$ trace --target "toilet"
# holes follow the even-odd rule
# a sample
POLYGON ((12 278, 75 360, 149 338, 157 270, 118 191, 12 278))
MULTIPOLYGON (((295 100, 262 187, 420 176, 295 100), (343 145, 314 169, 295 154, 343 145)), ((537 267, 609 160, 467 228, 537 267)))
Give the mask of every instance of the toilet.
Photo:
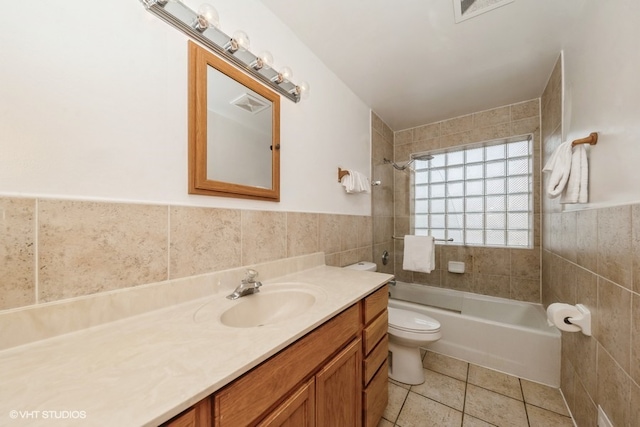
POLYGON ((408 310, 388 307, 389 321, 388 325, 389 343, 389 378, 403 383, 413 385, 421 384, 425 381, 420 348, 440 339, 442 335, 439 322, 428 316, 408 310))
MULTIPOLYGON (((442 336, 440 323, 436 320, 423 314, 403 309, 388 307, 389 363, 389 378, 402 383, 413 385, 422 384, 425 380, 420 352, 420 348, 441 338, 442 336)), ((344 267, 364 271, 376 271, 376 264, 371 262, 360 262, 344 267)))

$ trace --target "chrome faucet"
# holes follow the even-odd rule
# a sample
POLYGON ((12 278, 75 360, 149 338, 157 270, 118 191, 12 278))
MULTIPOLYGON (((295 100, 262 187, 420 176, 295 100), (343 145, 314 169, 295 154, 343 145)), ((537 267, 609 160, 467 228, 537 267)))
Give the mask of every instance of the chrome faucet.
POLYGON ((259 292, 259 287, 262 286, 261 282, 255 280, 259 273, 255 270, 251 269, 247 269, 245 279, 242 280, 240 285, 235 289, 233 293, 227 296, 228 299, 234 300, 247 295, 254 294, 259 292))

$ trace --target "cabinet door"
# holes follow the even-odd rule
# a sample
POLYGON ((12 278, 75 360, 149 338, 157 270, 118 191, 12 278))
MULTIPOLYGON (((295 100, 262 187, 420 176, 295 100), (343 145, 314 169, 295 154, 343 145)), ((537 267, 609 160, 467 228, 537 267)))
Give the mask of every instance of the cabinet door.
POLYGON ((295 392, 262 421, 256 426, 261 427, 315 427, 315 382, 313 377, 295 392))
POLYGON ((211 402, 210 398, 205 398, 183 413, 162 425, 162 427, 208 427, 212 425, 211 408, 211 402))
POLYGON ((361 339, 356 339, 323 367, 316 376, 316 426, 323 426, 360 427, 362 418, 362 403, 361 399, 362 387, 362 362, 361 339))

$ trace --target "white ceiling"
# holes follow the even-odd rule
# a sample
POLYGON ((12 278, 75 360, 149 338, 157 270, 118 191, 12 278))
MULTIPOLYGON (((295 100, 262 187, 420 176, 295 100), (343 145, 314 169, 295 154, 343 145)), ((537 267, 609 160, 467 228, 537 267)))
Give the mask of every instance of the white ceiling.
MULTIPOLYGON (((559 53, 586 0, 519 0, 456 24, 452 0, 260 0, 272 11, 340 78, 395 131, 538 97, 541 95, 559 53)), ((313 97, 314 82, 310 82, 313 97)))

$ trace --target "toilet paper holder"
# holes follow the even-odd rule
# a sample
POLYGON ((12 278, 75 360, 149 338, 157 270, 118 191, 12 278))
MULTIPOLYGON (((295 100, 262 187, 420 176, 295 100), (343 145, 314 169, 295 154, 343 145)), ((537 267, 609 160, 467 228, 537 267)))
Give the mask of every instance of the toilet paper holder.
POLYGON ((582 304, 576 304, 576 307, 581 314, 577 316, 569 317, 565 318, 565 323, 572 324, 577 326, 581 328, 582 333, 588 336, 591 336, 591 312, 587 307, 582 304))
MULTIPOLYGON (((576 332, 579 330, 584 334, 591 337, 591 312, 585 305, 581 304, 577 304, 574 306, 577 312, 575 315, 569 316, 564 316, 563 322, 567 325, 571 325, 576 327, 580 329, 572 329, 576 332)), ((568 329, 565 329, 555 324, 561 330, 572 331, 568 329)), ((554 323, 549 320, 549 325, 554 325, 554 323)))

